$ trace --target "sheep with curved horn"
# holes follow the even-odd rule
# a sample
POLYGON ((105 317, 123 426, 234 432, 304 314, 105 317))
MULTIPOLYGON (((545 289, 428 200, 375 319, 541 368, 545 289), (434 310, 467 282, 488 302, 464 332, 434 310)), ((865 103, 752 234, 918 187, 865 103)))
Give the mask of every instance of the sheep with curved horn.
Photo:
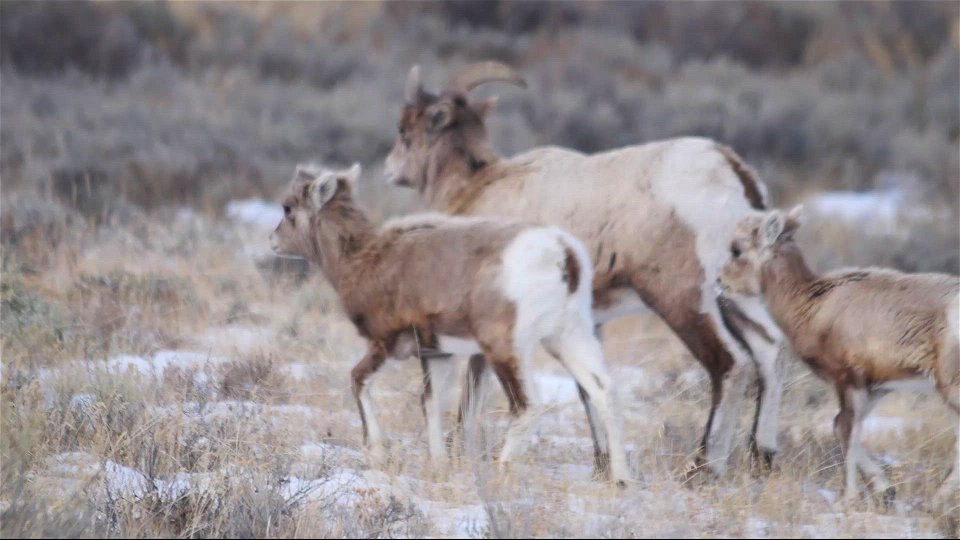
POLYGON ((731 149, 706 138, 669 139, 590 155, 558 147, 539 147, 510 158, 497 155, 487 138, 485 121, 494 101, 472 102, 468 93, 479 85, 497 80, 523 86, 523 80, 511 67, 495 62, 475 64, 454 75, 444 90, 436 95, 421 88, 418 69, 410 70, 408 99, 402 110, 395 144, 385 163, 390 184, 414 188, 433 209, 454 214, 510 217, 563 227, 586 245, 594 263, 594 313, 598 323, 651 308, 668 324, 711 375, 713 399, 698 461, 720 476, 724 473, 747 384, 757 368, 761 381, 752 447, 760 463, 769 464, 778 448, 777 436, 782 384, 778 367, 783 337, 758 300, 717 299, 715 281, 726 254, 726 242, 740 218, 752 210, 766 208, 765 187, 752 169, 731 149))

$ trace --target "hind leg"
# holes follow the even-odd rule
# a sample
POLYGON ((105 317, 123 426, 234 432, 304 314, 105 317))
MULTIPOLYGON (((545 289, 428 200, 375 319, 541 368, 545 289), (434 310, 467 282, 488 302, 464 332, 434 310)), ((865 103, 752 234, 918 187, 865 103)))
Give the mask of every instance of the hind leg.
MULTIPOLYGON (((599 450, 609 456, 609 474, 611 480, 622 485, 629 479, 622 428, 622 422, 613 382, 606 369, 600 344, 593 334, 587 321, 575 318, 560 332, 544 340, 544 344, 563 364, 577 381, 578 385, 586 395, 588 402, 588 414, 591 407, 595 409, 595 425, 602 426, 605 435, 595 441, 599 450)), ((594 430, 595 437, 600 430, 594 430)))
POLYGON ((952 462, 951 470, 938 489, 936 496, 937 500, 942 502, 947 508, 955 508, 960 502, 957 498, 957 494, 960 489, 960 382, 949 381, 945 384, 938 382, 938 391, 956 415, 953 426, 956 439, 955 444, 955 452, 952 462))
POLYGON ((483 409, 488 385, 488 377, 486 376, 487 362, 483 354, 473 354, 469 359, 458 412, 457 421, 459 429, 462 435, 462 442, 464 449, 470 452, 477 452, 482 446, 482 426, 480 422, 480 415, 483 409))
POLYGON ((506 463, 525 451, 529 443, 529 435, 536 418, 531 406, 531 395, 529 383, 516 356, 509 355, 505 356, 495 355, 485 351, 494 371, 503 387, 508 399, 511 418, 499 458, 500 463, 506 463))
POLYGON ((855 501, 859 496, 858 481, 858 473, 862 472, 872 490, 883 495, 885 504, 890 504, 895 496, 894 488, 886 477, 881 465, 868 454, 862 444, 862 423, 878 400, 880 395, 871 393, 864 388, 849 386, 837 387, 841 408, 835 420, 835 431, 844 453, 845 465, 845 485, 844 499, 849 502, 855 501))
POLYGON ((370 393, 370 378, 382 365, 386 357, 385 351, 380 347, 371 346, 366 356, 356 364, 351 373, 353 395, 357 402, 362 424, 364 442, 375 458, 381 457, 383 452, 383 439, 373 402, 370 393))
POLYGON ((446 448, 444 443, 442 422, 443 412, 443 393, 447 385, 451 359, 441 358, 428 359, 422 358, 421 363, 424 376, 424 391, 422 396, 421 403, 426 421, 428 444, 431 459, 436 462, 443 462, 446 458, 446 448))

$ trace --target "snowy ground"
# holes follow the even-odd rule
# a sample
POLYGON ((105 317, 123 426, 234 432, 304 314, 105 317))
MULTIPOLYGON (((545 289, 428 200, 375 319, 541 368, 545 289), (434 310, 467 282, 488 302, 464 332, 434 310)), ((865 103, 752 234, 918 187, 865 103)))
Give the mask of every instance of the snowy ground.
MULTIPOLYGON (((185 303, 174 318, 153 320, 138 307, 142 323, 171 327, 177 338, 143 350, 121 350, 103 357, 68 356, 33 366, 19 362, 3 365, 4 389, 19 380, 14 402, 47 420, 26 480, 30 493, 57 508, 86 499, 96 504, 92 519, 109 531, 148 535, 198 529, 170 529, 170 523, 206 524, 211 509, 236 521, 235 509, 263 510, 270 519, 284 520, 284 534, 339 536, 562 536, 943 537, 943 518, 926 504, 951 456, 950 417, 936 398, 910 394, 887 398, 864 426, 867 445, 887 466, 898 487, 899 503, 887 510, 871 499, 849 508, 840 502, 841 467, 831 428, 837 405, 828 388, 800 365, 789 365, 777 469, 766 476, 753 476, 744 450, 751 406, 745 410, 729 477, 721 479, 685 475, 707 417, 707 376, 662 325, 650 316, 613 322, 605 328, 605 349, 624 407, 628 456, 634 482, 622 490, 592 479, 590 432, 573 382, 554 361, 537 357, 535 381, 543 407, 528 455, 507 469, 456 445, 448 464, 429 463, 419 401, 421 373, 416 361, 389 363, 374 382, 374 394, 389 441, 388 457, 374 464, 362 449, 359 418, 349 390, 348 374, 363 345, 316 276, 302 283, 268 282, 256 265, 277 216, 273 207, 254 200, 228 206, 230 235, 202 250, 219 254, 215 265, 189 258, 162 262, 175 274, 191 281, 202 304, 185 303), (211 284, 233 279, 227 294, 211 284)), ((506 424, 505 401, 497 387, 483 416, 489 451, 496 452, 506 424)), ((96 255, 77 264, 88 271, 100 271, 111 250, 130 250, 122 243, 90 251, 96 255)), ((453 436, 459 378, 451 381, 445 426, 453 436)), ((191 232, 203 218, 183 214, 180 218, 191 232)), ((152 269, 160 265, 148 251, 139 263, 152 269)), ((267 536, 270 529, 253 529, 246 533, 267 536)), ((0 506, 19 504, 8 496, 0 506)))

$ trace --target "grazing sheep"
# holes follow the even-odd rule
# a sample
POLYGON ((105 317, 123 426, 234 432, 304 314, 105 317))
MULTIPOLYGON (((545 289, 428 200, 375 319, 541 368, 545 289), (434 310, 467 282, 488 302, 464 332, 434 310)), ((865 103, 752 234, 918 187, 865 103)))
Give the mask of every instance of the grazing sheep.
MULTIPOLYGON (((841 408, 835 419, 835 431, 846 456, 846 498, 857 496, 857 471, 861 471, 874 489, 890 501, 896 494, 880 464, 865 451, 861 443, 862 423, 880 397, 897 388, 923 386, 936 389, 954 412, 960 412, 960 354, 958 309, 960 305, 960 278, 942 274, 909 274, 878 268, 846 269, 818 275, 807 266, 793 236, 800 223, 801 208, 796 206, 786 217, 779 211, 753 214, 740 221, 730 246, 730 257, 718 282, 732 296, 762 297, 775 321, 790 340, 794 350, 817 375, 836 386, 841 408)), ((941 496, 960 485, 960 468, 954 459, 953 470, 941 488, 941 496)))
POLYGON ((389 356, 402 357, 419 353, 425 374, 424 409, 432 458, 444 456, 439 401, 434 395, 431 363, 445 362, 449 352, 483 352, 506 391, 512 417, 500 459, 507 462, 524 448, 529 438, 527 431, 535 417, 531 404, 530 363, 536 345, 540 343, 566 367, 586 394, 604 428, 605 440, 594 442, 609 454, 611 479, 621 484, 628 479, 620 416, 615 401, 614 384, 607 373, 599 341, 594 337, 590 306, 591 263, 581 243, 558 228, 534 226, 512 221, 457 218, 437 214, 410 216, 375 228, 354 201, 351 187, 359 174, 359 164, 344 172, 313 165, 299 166, 283 203, 285 215, 270 239, 277 254, 307 258, 316 263, 337 292, 344 309, 368 344, 366 355, 352 370, 353 391, 360 411, 365 441, 375 453, 381 448, 382 437, 369 396, 369 379, 389 356))

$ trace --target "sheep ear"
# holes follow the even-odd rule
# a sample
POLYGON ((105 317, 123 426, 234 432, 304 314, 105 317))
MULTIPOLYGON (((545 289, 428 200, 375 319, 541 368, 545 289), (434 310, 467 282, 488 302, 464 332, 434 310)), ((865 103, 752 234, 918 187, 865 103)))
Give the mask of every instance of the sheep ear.
POLYGON ((760 228, 760 241, 761 247, 768 247, 773 245, 784 231, 785 221, 782 212, 778 210, 774 210, 767 215, 760 228))
POLYGON ((361 164, 357 162, 352 165, 349 169, 343 171, 338 174, 339 178, 345 180, 352 186, 356 186, 357 183, 362 170, 361 164))
POLYGON ((781 235, 782 238, 787 239, 791 239, 802 223, 803 206, 801 205, 796 206, 788 212, 785 220, 784 229, 781 235))
POLYGON ((421 82, 420 69, 419 65, 415 65, 409 70, 405 86, 404 95, 406 103, 414 106, 418 101, 419 95, 422 91, 422 86, 421 82))
POLYGON ((307 186, 307 199, 310 203, 311 208, 316 211, 321 209, 326 203, 330 201, 336 192, 337 186, 337 180, 335 175, 324 174, 319 177, 312 180, 307 186))
POLYGON ((447 102, 441 102, 427 109, 428 130, 431 132, 436 132, 450 125, 453 120, 453 110, 451 104, 447 102))
POLYGON ((307 165, 297 165, 295 175, 296 179, 308 182, 312 181, 316 178, 315 174, 311 171, 307 165))

